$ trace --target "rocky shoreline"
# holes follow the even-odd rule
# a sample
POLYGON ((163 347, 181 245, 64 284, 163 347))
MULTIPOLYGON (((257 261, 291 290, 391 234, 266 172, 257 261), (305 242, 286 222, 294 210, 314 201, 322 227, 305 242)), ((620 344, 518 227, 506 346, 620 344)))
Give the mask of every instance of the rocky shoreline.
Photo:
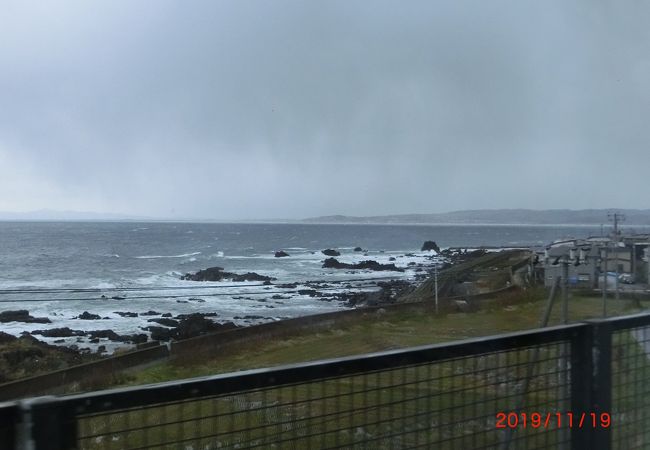
MULTIPOLYGON (((188 314, 180 314, 151 310, 140 312, 123 308, 112 313, 120 318, 146 320, 146 324, 131 332, 121 334, 110 328, 100 326, 101 321, 112 318, 98 314, 92 310, 83 312, 72 319, 84 327, 66 326, 46 327, 56 322, 47 317, 35 317, 27 310, 11 310, 0 312, 0 323, 41 324, 45 326, 22 332, 20 337, 8 335, 7 341, 28 340, 33 343, 46 339, 42 344, 50 351, 60 347, 67 355, 71 352, 82 358, 89 357, 94 358, 111 352, 107 348, 109 343, 132 347, 156 341, 165 342, 180 340, 215 332, 230 330, 238 327, 285 319, 282 315, 264 314, 248 314, 227 319, 214 312, 199 312, 188 314), (98 327, 87 327, 92 323, 97 323, 98 327)), ((389 273, 402 273, 409 268, 411 272, 411 279, 400 278, 365 282, 361 279, 354 282, 337 280, 278 283, 275 278, 253 272, 241 273, 228 272, 222 267, 211 267, 183 275, 180 279, 199 283, 221 281, 244 282, 257 282, 264 290, 254 295, 234 295, 232 299, 251 301, 263 304, 269 313, 278 305, 284 304, 299 296, 327 302, 338 302, 341 306, 354 308, 394 303, 397 299, 410 291, 433 270, 433 264, 441 261, 439 254, 432 248, 423 255, 418 255, 422 262, 399 263, 401 259, 416 256, 409 253, 390 257, 390 263, 385 264, 369 259, 354 263, 342 262, 335 258, 342 254, 334 249, 328 248, 320 252, 325 257, 321 267, 352 275, 374 272, 389 273)), ((205 299, 198 296, 175 300, 180 303, 205 303, 205 299)), ((106 299, 119 300, 128 298, 126 294, 101 296, 106 299)), ((290 254, 280 250, 275 256, 279 258, 291 258, 290 254)), ((352 254, 363 255, 364 250, 356 246, 352 254)))

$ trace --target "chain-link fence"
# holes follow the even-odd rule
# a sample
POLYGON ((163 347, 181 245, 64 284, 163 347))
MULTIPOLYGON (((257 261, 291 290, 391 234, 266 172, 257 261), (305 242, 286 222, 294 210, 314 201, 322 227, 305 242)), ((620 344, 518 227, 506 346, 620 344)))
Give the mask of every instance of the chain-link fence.
POLYGON ((327 449, 331 448, 374 449, 430 448, 443 449, 647 448, 650 441, 650 385, 649 381, 650 315, 639 315, 387 352, 259 370, 64 397, 50 397, 23 401, 19 409, 14 405, 1 406, 0 448, 10 448, 28 443, 37 450, 47 448, 76 449, 327 449))

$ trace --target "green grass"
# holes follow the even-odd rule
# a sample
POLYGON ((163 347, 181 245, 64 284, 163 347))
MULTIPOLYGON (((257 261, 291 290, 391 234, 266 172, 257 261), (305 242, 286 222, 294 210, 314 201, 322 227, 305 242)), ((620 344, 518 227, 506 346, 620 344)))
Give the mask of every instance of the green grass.
MULTIPOLYGON (((115 411, 104 415, 81 417, 78 423, 80 435, 79 448, 123 449, 140 447, 179 448, 179 441, 188 449, 239 448, 370 448, 383 449, 421 446, 425 448, 493 448, 503 437, 503 431, 495 430, 495 411, 511 411, 520 405, 519 393, 533 353, 530 348, 511 351, 304 383, 168 404, 163 402, 140 410, 115 411)), ((354 322, 322 332, 249 344, 204 361, 184 365, 167 363, 137 373, 129 384, 146 383, 412 346, 537 327, 544 304, 544 291, 531 291, 524 293, 508 294, 494 301, 487 301, 481 310, 471 313, 451 313, 438 316, 422 312, 396 312, 372 313, 354 322)), ((630 364, 642 365, 644 374, 648 359, 627 332, 616 335, 615 348, 623 348, 614 363, 614 401, 622 411, 642 410, 648 403, 637 394, 648 392, 640 370, 630 371, 630 364)), ((525 411, 552 412, 560 407, 558 365, 559 343, 541 347, 537 371, 526 396, 525 411)), ((519 429, 514 438, 536 448, 555 447, 559 435, 553 425, 547 429, 519 429)), ((576 297, 570 301, 569 316, 574 321, 600 316, 601 299, 576 297)), ((614 417, 625 430, 625 442, 633 446, 639 443, 647 421, 634 423, 638 416, 614 417)), ((612 302, 608 305, 611 315, 637 312, 630 301, 612 302)), ((551 317, 551 325, 559 323, 560 306, 558 302, 551 317)))
MULTIPOLYGON (((428 312, 391 312, 387 310, 384 314, 370 313, 361 319, 327 331, 242 345, 224 354, 216 355, 210 359, 184 360, 182 364, 167 362, 139 372, 126 380, 129 385, 150 383, 294 363, 430 344, 533 328, 537 327, 545 304, 546 293, 542 290, 535 290, 527 293, 509 293, 494 301, 488 300, 479 311, 468 313, 453 313, 436 316, 428 312)), ((569 315, 571 321, 600 317, 602 309, 601 299, 597 297, 575 297, 570 300, 569 315)), ((629 301, 610 302, 608 307, 610 315, 629 314, 640 310, 629 301)), ((557 299, 550 320, 551 325, 560 323, 560 305, 557 299)))
MULTIPOLYGON (((532 352, 528 348, 436 363, 397 368, 294 385, 261 389, 185 402, 154 405, 143 410, 119 411, 108 414, 83 418, 79 422, 80 448, 123 449, 144 446, 159 448, 178 448, 178 440, 187 440, 188 448, 247 448, 251 446, 262 448, 364 448, 389 449, 422 446, 440 448, 474 448, 479 445, 491 449, 498 441, 500 432, 495 431, 494 412, 511 410, 518 405, 517 387, 525 376, 532 352)), ((530 411, 558 404, 557 374, 556 359, 559 349, 557 343, 541 348, 537 374, 528 391, 526 407, 530 411)), ((522 430, 516 438, 527 440, 527 444, 543 446, 549 436, 533 430, 522 430)))

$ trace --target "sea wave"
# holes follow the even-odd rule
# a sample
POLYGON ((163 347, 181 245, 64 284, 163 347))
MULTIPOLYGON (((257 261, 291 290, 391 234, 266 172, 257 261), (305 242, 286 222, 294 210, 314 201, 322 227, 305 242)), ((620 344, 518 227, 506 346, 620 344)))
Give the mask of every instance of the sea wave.
POLYGON ((189 253, 177 255, 149 255, 137 256, 134 258, 139 259, 151 259, 172 258, 183 258, 195 256, 201 254, 201 252, 192 252, 194 253, 189 253))

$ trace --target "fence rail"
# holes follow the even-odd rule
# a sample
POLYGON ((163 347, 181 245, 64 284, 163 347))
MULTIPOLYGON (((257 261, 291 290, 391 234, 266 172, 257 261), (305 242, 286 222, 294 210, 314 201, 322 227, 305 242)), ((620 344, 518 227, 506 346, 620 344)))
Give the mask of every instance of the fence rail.
POLYGON ((365 449, 426 448, 453 449, 490 448, 513 449, 557 448, 624 449, 650 447, 650 313, 386 352, 307 363, 63 397, 44 397, 0 406, 0 448, 67 449, 185 449, 300 448, 319 449, 340 448, 365 449))

